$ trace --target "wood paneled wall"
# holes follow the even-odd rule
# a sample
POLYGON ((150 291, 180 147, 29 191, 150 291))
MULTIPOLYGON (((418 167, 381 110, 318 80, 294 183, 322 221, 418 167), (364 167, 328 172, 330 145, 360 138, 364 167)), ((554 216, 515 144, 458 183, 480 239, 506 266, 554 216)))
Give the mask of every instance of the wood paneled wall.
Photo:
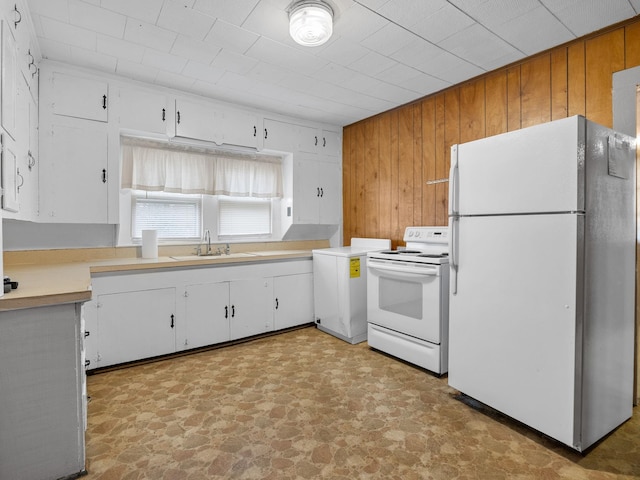
POLYGON ((578 114, 607 126, 612 126, 612 74, 618 71, 640 65, 640 18, 636 17, 630 21, 532 57, 396 109, 345 127, 343 135, 343 194, 344 244, 349 245, 351 237, 370 237, 391 238, 394 246, 401 245, 405 227, 412 225, 447 225, 448 170, 452 145, 578 114))

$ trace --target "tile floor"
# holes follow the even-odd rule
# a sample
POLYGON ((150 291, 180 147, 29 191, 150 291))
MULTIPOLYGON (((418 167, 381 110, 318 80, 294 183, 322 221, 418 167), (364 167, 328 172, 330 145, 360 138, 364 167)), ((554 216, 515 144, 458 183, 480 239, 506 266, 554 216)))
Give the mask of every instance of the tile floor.
POLYGON ((218 478, 259 479, 403 479, 640 479, 640 415, 636 408, 634 417, 584 456, 543 437, 499 415, 469 407, 447 384, 446 380, 367 348, 367 342, 352 346, 311 327, 206 352, 89 376, 88 386, 90 397, 87 445, 88 480, 126 479, 185 480, 218 478))

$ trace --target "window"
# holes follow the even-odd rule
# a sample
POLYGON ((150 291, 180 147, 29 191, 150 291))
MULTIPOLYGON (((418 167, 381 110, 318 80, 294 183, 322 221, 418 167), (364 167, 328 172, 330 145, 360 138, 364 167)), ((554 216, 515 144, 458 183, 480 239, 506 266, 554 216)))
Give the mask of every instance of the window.
POLYGON ((202 206, 201 195, 171 194, 160 192, 137 192, 132 197, 132 237, 139 240, 143 229, 156 229, 158 233, 158 238, 166 240, 196 240, 201 237, 202 227, 202 206))
POLYGON ((219 196, 218 201, 218 235, 223 236, 258 235, 270 235, 272 230, 271 225, 271 200, 267 199, 262 199, 219 196))

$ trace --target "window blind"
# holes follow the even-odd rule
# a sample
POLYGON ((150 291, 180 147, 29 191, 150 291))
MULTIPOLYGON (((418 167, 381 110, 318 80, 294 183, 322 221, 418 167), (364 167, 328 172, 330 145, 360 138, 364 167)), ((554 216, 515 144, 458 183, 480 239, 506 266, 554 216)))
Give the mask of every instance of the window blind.
POLYGON ((157 229, 158 237, 162 239, 199 239, 201 234, 201 202, 199 197, 183 198, 172 198, 168 196, 156 198, 135 197, 132 221, 132 238, 141 238, 143 229, 157 229))
POLYGON ((218 228, 219 235, 262 235, 271 233, 271 201, 267 200, 230 198, 219 197, 219 224, 218 228))

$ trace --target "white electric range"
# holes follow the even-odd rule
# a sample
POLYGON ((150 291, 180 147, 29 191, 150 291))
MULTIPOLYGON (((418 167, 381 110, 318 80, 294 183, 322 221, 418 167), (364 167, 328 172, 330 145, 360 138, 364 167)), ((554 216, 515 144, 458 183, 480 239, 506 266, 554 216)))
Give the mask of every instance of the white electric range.
POLYGON ((367 302, 368 340, 369 346, 441 375, 448 371, 448 316, 449 272, 448 257, 449 231, 447 227, 407 227, 403 238, 407 245, 404 249, 369 252, 367 266, 367 302))

